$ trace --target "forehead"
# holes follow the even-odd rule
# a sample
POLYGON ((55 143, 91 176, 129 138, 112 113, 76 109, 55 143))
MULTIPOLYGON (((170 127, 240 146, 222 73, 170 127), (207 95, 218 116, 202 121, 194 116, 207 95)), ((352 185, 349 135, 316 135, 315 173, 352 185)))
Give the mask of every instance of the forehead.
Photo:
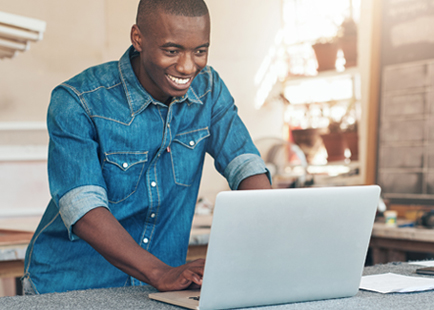
POLYGON ((202 16, 192 17, 168 14, 164 12, 160 11, 152 17, 145 25, 140 25, 143 30, 142 32, 146 39, 151 39, 154 44, 163 44, 169 42, 176 43, 193 44, 201 45, 209 42, 210 32, 210 20, 208 14, 202 16))

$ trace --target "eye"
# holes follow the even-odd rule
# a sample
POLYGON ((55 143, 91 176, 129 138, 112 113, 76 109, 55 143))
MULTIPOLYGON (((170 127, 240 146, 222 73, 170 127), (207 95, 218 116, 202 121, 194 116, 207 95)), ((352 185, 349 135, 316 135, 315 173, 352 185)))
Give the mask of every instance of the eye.
POLYGON ((174 56, 178 54, 180 52, 177 50, 169 49, 165 49, 164 51, 167 55, 172 56, 174 56))
POLYGON ((208 51, 207 49, 198 49, 200 50, 196 50, 195 54, 199 56, 205 55, 208 51))

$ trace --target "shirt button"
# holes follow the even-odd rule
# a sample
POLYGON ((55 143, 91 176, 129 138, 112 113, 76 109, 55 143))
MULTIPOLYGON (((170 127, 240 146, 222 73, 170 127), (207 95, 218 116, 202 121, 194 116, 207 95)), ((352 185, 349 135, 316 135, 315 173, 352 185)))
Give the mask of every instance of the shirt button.
POLYGON ((167 124, 167 127, 170 127, 170 124, 167 124))
POLYGON ((194 146, 195 144, 195 142, 193 141, 191 141, 189 142, 190 146, 194 146))
POLYGON ((151 181, 151 186, 154 187, 158 184, 154 181, 152 183, 151 181))
POLYGON ((122 167, 123 165, 123 168, 127 168, 128 167, 128 163, 124 162, 126 163, 123 163, 122 167))
POLYGON ((144 238, 143 241, 146 245, 149 241, 149 239, 148 238, 144 238))
POLYGON ((155 218, 156 214, 155 213, 151 213, 150 217, 151 215, 151 218, 155 218))

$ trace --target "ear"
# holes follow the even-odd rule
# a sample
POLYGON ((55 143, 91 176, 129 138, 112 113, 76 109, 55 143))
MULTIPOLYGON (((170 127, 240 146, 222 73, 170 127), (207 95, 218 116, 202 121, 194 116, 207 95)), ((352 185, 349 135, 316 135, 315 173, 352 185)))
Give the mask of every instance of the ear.
POLYGON ((131 41, 134 48, 139 52, 143 51, 142 50, 142 43, 143 37, 138 26, 136 24, 132 26, 131 33, 131 41))

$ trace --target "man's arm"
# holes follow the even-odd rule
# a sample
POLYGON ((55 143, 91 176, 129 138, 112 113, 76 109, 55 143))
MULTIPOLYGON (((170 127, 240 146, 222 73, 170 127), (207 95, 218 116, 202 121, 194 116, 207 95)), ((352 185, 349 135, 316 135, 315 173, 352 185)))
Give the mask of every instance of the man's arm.
MULTIPOLYGON (((93 209, 84 215, 72 228, 74 233, 79 237, 87 242, 106 259, 116 267, 133 277, 149 284, 161 291, 181 290, 186 288, 193 284, 201 286, 205 261, 200 259, 175 268, 167 265, 150 253, 139 246, 130 235, 106 208, 101 207, 93 209)), ((239 190, 260 189, 270 189, 271 187, 268 177, 264 174, 258 174, 245 179, 240 183, 239 190)))
POLYGON ((103 207, 99 207, 91 210, 87 213, 73 226, 73 230, 76 235, 87 242, 106 259, 112 264, 121 270, 130 275, 157 288, 160 291, 182 290, 193 284, 201 285, 205 260, 200 259, 175 268, 167 265, 151 254, 139 246, 130 235, 107 209, 103 207))
POLYGON ((238 188, 239 190, 243 190, 264 189, 271 189, 271 185, 269 180, 266 174, 257 174, 259 175, 255 175, 248 177, 242 181, 241 182, 238 188))

